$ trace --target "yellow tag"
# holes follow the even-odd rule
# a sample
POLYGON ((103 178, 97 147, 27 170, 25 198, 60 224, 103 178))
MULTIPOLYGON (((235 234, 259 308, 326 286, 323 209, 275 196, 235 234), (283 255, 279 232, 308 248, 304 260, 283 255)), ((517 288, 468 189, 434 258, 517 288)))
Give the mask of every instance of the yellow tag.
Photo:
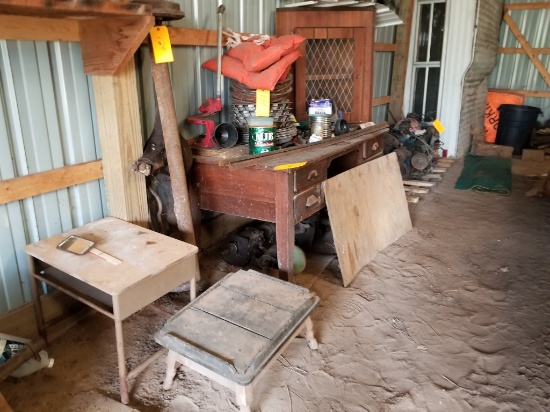
POLYGON ((256 110, 255 112, 257 117, 269 117, 270 111, 270 90, 256 89, 256 110))
POLYGON ((305 165, 307 162, 303 161, 305 162, 300 162, 288 164, 286 164, 275 166, 273 170, 284 170, 293 168, 297 168, 305 165))
POLYGON ((157 64, 162 63, 166 63, 174 61, 170 40, 168 29, 166 26, 156 26, 151 29, 150 33, 154 56, 155 61, 157 64))
POLYGON ((440 119, 436 119, 433 121, 433 125, 440 135, 444 130, 445 132, 445 128, 443 125, 439 120, 440 119))

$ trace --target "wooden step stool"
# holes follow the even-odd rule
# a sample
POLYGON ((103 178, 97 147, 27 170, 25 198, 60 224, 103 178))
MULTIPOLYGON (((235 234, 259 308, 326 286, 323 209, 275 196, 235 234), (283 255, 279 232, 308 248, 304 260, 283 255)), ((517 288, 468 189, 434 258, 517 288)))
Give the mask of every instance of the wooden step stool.
POLYGON ((240 270, 227 276, 173 316, 155 336, 157 342, 169 349, 166 374, 163 387, 166 391, 171 388, 178 366, 184 365, 221 384, 234 391, 241 412, 249 412, 252 399, 251 386, 255 380, 284 350, 298 333, 305 329, 307 342, 311 349, 317 349, 318 344, 314 337, 310 315, 319 302, 319 298, 305 288, 250 270, 240 270))

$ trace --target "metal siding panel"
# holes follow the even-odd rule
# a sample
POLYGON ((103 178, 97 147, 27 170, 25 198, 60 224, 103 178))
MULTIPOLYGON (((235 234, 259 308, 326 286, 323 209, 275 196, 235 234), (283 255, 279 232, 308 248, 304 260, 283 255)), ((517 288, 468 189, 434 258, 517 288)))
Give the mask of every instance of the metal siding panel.
MULTIPOLYGON (((10 149, 0 154, 0 178, 4 180, 71 164, 98 159, 100 152, 94 106, 89 80, 83 73, 79 44, 73 43, 60 43, 0 41, 0 132, 0 144, 10 149)), ((24 246, 32 242, 98 219, 106 215, 106 208, 103 184, 101 180, 14 202, 0 206, 0 280, 3 292, 0 296, 0 312, 14 308, 32 299, 24 246)))

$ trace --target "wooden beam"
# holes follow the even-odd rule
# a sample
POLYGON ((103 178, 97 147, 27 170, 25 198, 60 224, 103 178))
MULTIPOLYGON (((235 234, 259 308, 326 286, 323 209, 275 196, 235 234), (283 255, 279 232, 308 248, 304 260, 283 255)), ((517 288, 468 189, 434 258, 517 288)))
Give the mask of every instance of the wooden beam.
POLYGON ((124 1, 96 0, 32 0, 0 0, 0 13, 25 16, 55 17, 57 18, 68 17, 81 17, 79 18, 92 17, 121 16, 152 15, 152 6, 148 4, 135 3, 124 1))
POLYGON ((382 97, 376 98, 372 100, 372 106, 378 106, 382 105, 389 104, 391 100, 391 96, 384 96, 382 97))
MULTIPOLYGON (((173 46, 210 46, 214 47, 217 46, 217 32, 214 30, 209 30, 186 28, 181 28, 169 27, 170 41, 173 46)), ((224 45, 226 42, 226 38, 224 35, 224 45)))
POLYGON ((396 44, 390 43, 375 43, 374 47, 374 51, 377 52, 395 52, 397 47, 396 44))
POLYGON ((44 172, 32 174, 2 181, 0 181, 0 205, 38 195, 80 184, 103 178, 103 173, 101 160, 88 162, 59 168, 44 172))
POLYGON ((508 12, 504 12, 503 18, 518 41, 526 52, 526 53, 533 63, 545 81, 550 88, 550 74, 544 65, 533 50, 532 48, 508 12))
MULTIPOLYGON (((505 48, 499 48, 496 53, 503 54, 526 54, 526 51, 522 48, 516 48, 509 47, 505 48)), ((550 54, 550 48, 532 48, 533 52, 538 55, 546 55, 550 54)))
POLYGON ((510 93, 522 95, 526 97, 527 97, 550 98, 550 91, 532 91, 528 90, 510 89, 489 89, 489 91, 499 92, 504 93, 510 93))
POLYGON ((393 61, 393 70, 390 94, 392 97, 388 110, 395 123, 403 117, 403 110, 405 86, 409 47, 411 26, 413 10, 414 0, 400 0, 399 16, 404 23, 397 27, 396 38, 396 49, 393 61))
POLYGON ((132 171, 132 163, 143 154, 143 140, 140 119, 138 94, 135 63, 132 59, 118 76, 92 76, 94 91, 100 142, 103 156, 103 166, 108 207, 110 215, 144 227, 148 226, 148 214, 145 181, 145 175, 132 171))
POLYGON ((537 3, 523 3, 505 4, 504 7, 505 12, 508 10, 527 10, 546 9, 550 9, 550 3, 548 2, 539 2, 537 3))
POLYGON ((82 20, 78 23, 85 74, 106 75, 113 75, 118 74, 132 57, 143 41, 147 37, 150 30, 154 25, 155 19, 151 15, 142 17, 116 17, 82 20))
POLYGON ((75 42, 79 41, 78 20, 72 19, 59 19, 36 17, 5 15, 0 15, 0 39, 11 40, 26 40, 49 41, 71 41, 75 42))

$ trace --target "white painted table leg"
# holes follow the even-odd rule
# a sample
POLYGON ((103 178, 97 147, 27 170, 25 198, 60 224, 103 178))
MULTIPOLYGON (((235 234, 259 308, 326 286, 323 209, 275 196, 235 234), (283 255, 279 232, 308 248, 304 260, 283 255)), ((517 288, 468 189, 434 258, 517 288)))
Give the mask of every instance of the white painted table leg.
POLYGON ((166 360, 166 373, 165 378, 163 384, 163 390, 170 390, 173 384, 174 379, 176 375, 179 364, 177 360, 178 354, 169 349, 169 351, 166 360))
POLYGON ((236 400, 241 412, 251 412, 252 394, 251 385, 245 386, 235 385, 236 400))
POLYGON ((193 277, 190 281, 190 300, 193 301, 196 297, 196 286, 197 284, 196 277, 193 277))
POLYGON ((115 320, 115 331, 117 351, 118 362, 119 376, 120 388, 121 404, 129 404, 129 393, 125 358, 124 341, 123 336, 122 321, 115 320))
POLYGON ((305 322, 306 338, 309 348, 313 350, 317 350, 318 348, 318 343, 314 336, 313 329, 313 324, 310 317, 308 317, 305 322))

